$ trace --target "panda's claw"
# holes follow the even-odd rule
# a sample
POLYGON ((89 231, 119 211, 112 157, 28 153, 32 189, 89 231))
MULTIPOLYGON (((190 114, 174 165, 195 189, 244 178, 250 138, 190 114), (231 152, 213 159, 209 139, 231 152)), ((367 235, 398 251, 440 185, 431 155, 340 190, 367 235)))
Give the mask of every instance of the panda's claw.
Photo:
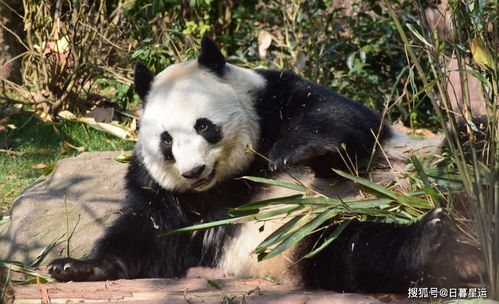
POLYGON ((60 258, 62 259, 57 259, 51 262, 47 268, 48 271, 51 276, 58 281, 89 281, 94 273, 94 267, 91 263, 70 258, 60 258))
POLYGON ((71 264, 70 263, 66 263, 63 268, 64 271, 67 271, 71 269, 71 264))
POLYGON ((275 160, 274 161, 270 161, 269 168, 271 172, 279 171, 283 169, 284 168, 282 164, 279 164, 279 162, 275 160))
POLYGON ((444 211, 442 208, 435 208, 422 217, 421 222, 429 227, 429 229, 433 229, 446 230, 450 225, 450 220, 448 216, 444 211))
POLYGON ((294 165, 299 162, 300 156, 297 149, 293 149, 290 147, 288 147, 288 144, 281 142, 276 142, 273 147, 269 154, 269 161, 270 159, 269 168, 272 171, 281 171, 290 166, 294 165))

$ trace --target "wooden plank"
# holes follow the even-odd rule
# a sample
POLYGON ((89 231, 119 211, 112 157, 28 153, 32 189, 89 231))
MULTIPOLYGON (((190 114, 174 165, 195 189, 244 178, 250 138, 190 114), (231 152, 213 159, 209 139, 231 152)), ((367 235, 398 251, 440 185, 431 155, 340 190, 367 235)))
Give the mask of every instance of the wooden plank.
POLYGON ((184 279, 149 279, 123 280, 96 282, 78 282, 58 283, 18 286, 14 287, 15 304, 45 303, 49 304, 68 303, 136 303, 143 304, 166 303, 170 304, 203 303, 209 304, 214 303, 221 303, 228 299, 232 299, 233 303, 244 303, 253 304, 266 303, 289 304, 299 303, 316 304, 331 303, 335 304, 364 303, 418 303, 413 300, 409 301, 402 295, 389 295, 383 294, 369 295, 323 291, 313 291, 301 290, 291 286, 278 285, 264 279, 254 279, 242 280, 227 278, 215 280, 220 288, 215 288, 204 278, 188 278, 184 279))

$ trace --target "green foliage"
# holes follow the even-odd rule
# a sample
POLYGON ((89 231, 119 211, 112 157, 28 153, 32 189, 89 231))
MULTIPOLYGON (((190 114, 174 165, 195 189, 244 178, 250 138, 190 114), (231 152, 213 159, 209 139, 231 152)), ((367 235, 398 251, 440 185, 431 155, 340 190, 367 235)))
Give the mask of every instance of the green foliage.
MULTIPOLYGON (((198 40, 205 34, 216 37, 230 61, 244 66, 288 69, 336 90, 342 94, 369 105, 379 112, 395 104, 396 111, 389 112, 392 120, 401 119, 416 126, 429 125, 428 104, 423 95, 413 100, 407 97, 406 85, 411 76, 404 67, 405 63, 404 47, 399 41, 393 21, 377 1, 353 1, 351 5, 332 5, 329 1, 277 0, 268 1, 252 0, 239 1, 233 0, 212 1, 208 0, 181 1, 177 0, 132 1, 110 0, 91 1, 86 0, 70 5, 63 1, 34 1, 25 3, 24 12, 27 34, 22 43, 28 49, 23 58, 24 84, 12 88, 25 99, 35 96, 35 107, 55 118, 59 110, 68 109, 73 112, 84 111, 81 105, 88 95, 100 95, 106 84, 110 87, 129 86, 133 62, 141 60, 156 73, 173 63, 194 57, 198 51, 198 40), (268 32, 273 38, 266 57, 260 58, 258 38, 261 32, 268 32), (113 80, 104 83, 103 78, 113 80)), ((397 6, 398 14, 404 23, 415 23, 414 8, 411 2, 404 1, 397 6)), ((123 106, 134 103, 132 89, 109 98, 123 106)))
MULTIPOLYGON (((429 177, 443 179, 461 184, 465 191, 468 203, 466 207, 473 211, 475 229, 467 229, 478 236, 487 272, 487 281, 491 297, 499 300, 499 238, 498 232, 499 204, 499 130, 499 106, 497 101, 499 96, 498 55, 499 36, 498 29, 497 1, 487 0, 464 1, 454 0, 449 2, 450 21, 453 29, 448 36, 440 35, 425 22, 421 22, 421 26, 415 27, 407 26, 403 27, 394 9, 388 4, 388 10, 396 24, 402 40, 407 44, 410 63, 421 81, 435 112, 436 120, 440 123, 448 141, 449 157, 443 173, 433 170, 423 173, 429 177), (483 96, 480 101, 485 111, 485 128, 479 129, 475 123, 478 114, 474 112, 478 105, 472 105, 470 94, 470 80, 472 75, 478 79, 483 96), (420 58, 414 52, 414 47, 409 45, 407 38, 410 32, 418 40, 417 47, 423 50, 423 55, 430 60, 429 70, 420 65, 420 58), (456 72, 460 80, 460 87, 448 91, 449 73, 456 72), (448 68, 450 57, 456 61, 458 67, 453 71, 448 68), (451 100, 455 99, 462 103, 459 107, 453 107, 451 100), (459 128, 460 123, 465 125, 465 132, 459 128), (438 88, 438 94, 433 90, 438 88)), ((424 6, 418 1, 419 14, 424 16, 424 6)), ((429 185, 429 178, 422 182, 429 185)))
POLYGON ((151 43, 153 39, 145 39, 141 41, 142 46, 132 54, 132 58, 140 61, 150 68, 151 72, 155 73, 159 73, 165 67, 175 63, 173 59, 175 59, 169 51, 168 47, 162 44, 155 43, 151 43))
POLYGON ((25 188, 34 182, 37 178, 45 173, 43 169, 50 168, 59 158, 77 155, 83 151, 131 150, 134 144, 97 131, 82 124, 62 121, 53 125, 45 123, 32 114, 25 114, 12 115, 8 124, 17 127, 13 129, 9 129, 3 132, 0 137, 0 147, 4 152, 0 154, 0 165, 2 169, 0 173, 0 210, 4 212, 12 203, 15 197, 25 188))
MULTIPOLYGON (((28 276, 31 278, 24 280, 16 280, 12 282, 26 284, 34 284, 38 283, 52 282, 53 279, 46 275, 38 273, 31 268, 33 267, 26 266, 21 263, 13 261, 6 261, 0 260, 0 269, 7 269, 10 274, 10 271, 21 273, 26 276, 28 276)), ((2 299, 4 295, 2 293, 2 297, 0 299, 2 299)))

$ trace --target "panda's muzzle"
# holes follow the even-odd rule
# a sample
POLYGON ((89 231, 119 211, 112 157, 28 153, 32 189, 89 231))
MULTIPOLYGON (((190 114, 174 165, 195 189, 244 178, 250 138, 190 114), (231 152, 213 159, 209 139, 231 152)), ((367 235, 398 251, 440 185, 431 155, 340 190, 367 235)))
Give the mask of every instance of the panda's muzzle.
POLYGON ((200 177, 204 171, 206 167, 205 165, 201 165, 181 174, 182 176, 183 177, 189 179, 196 179, 200 177))
POLYGON ((214 166, 210 174, 207 176, 199 180, 192 184, 192 188, 201 188, 209 184, 213 179, 216 173, 216 166, 214 166))

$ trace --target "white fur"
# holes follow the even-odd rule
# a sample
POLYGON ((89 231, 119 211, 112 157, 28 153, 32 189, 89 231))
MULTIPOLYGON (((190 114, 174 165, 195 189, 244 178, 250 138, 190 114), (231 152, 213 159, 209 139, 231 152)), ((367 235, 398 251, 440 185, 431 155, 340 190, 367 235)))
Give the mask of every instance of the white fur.
POLYGON ((146 99, 146 105, 142 115, 138 147, 144 163, 152 177, 164 188, 179 191, 184 191, 192 187, 195 182, 210 175, 215 167, 215 175, 210 183, 194 190, 200 191, 208 189, 218 182, 236 175, 247 167, 253 158, 253 154, 247 152, 247 146, 256 146, 260 132, 258 118, 254 109, 253 94, 265 86, 265 80, 255 72, 229 65, 225 76, 221 78, 210 72, 194 60, 170 66, 155 77, 146 99), (223 138, 219 143, 210 144, 194 130, 194 124, 198 118, 206 118, 222 128, 223 138), (160 150, 160 134, 167 130, 173 139, 173 154, 176 161, 165 161, 160 150), (183 178, 180 174, 200 165, 207 166, 201 177, 195 181, 183 178))

